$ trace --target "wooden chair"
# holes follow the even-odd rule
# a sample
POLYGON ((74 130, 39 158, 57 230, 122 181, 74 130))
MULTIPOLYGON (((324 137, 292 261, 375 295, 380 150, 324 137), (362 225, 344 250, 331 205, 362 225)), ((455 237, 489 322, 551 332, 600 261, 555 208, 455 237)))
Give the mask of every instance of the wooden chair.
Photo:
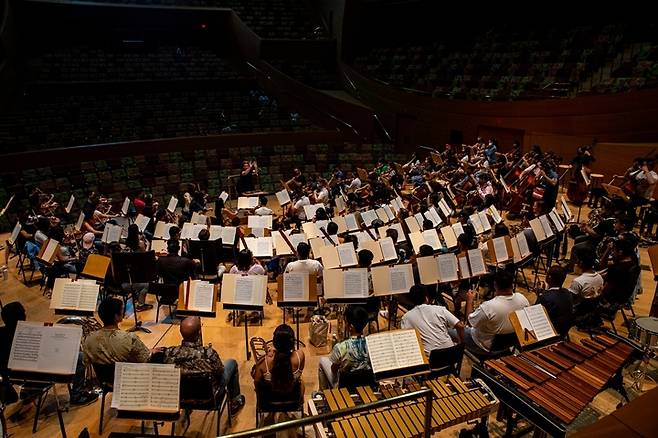
MULTIPOLYGON (((263 414, 272 413, 300 412, 302 418, 304 415, 303 386, 300 380, 296 381, 294 388, 290 391, 284 394, 273 391, 270 383, 262 380, 256 386, 256 427, 260 427, 263 414)), ((304 436, 304 427, 302 427, 302 436, 304 436)))

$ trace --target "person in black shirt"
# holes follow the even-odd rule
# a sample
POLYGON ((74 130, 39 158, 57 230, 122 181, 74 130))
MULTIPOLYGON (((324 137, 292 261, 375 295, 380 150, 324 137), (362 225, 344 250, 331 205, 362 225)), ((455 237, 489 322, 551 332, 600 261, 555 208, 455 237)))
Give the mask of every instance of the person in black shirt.
POLYGON ((168 255, 160 258, 157 261, 157 272, 166 284, 176 284, 178 285, 194 276, 196 264, 193 260, 178 255, 178 253, 180 248, 178 240, 170 240, 167 245, 168 255))
POLYGON ((237 183, 236 188, 238 195, 242 195, 246 192, 250 192, 254 191, 254 177, 257 173, 258 169, 256 161, 251 161, 243 160, 243 166, 237 183))
POLYGON ((561 336, 566 336, 574 322, 573 299, 571 292, 569 290, 562 287, 566 277, 566 271, 562 268, 558 266, 552 266, 548 272, 546 278, 548 289, 539 295, 535 304, 540 304, 544 306, 553 325, 557 332, 561 336))

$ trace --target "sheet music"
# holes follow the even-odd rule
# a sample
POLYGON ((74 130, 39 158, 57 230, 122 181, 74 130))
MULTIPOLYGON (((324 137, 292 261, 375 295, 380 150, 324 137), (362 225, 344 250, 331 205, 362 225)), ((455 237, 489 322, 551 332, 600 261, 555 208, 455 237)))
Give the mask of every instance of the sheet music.
POLYGON ((237 208, 240 209, 252 209, 257 207, 258 205, 258 197, 238 197, 238 203, 237 208))
POLYGON ((467 253, 471 270, 471 275, 474 276, 484 275, 488 273, 484 261, 481 249, 474 249, 472 250, 468 250, 467 253))
POLYGON ((495 257, 497 262, 499 263, 507 261, 509 259, 509 255, 507 251, 505 236, 492 239, 492 242, 494 250, 495 257))
POLYGON ((16 222, 9 239, 9 241, 12 245, 15 243, 22 228, 22 226, 20 222, 16 222))
POLYGON ((224 245, 233 246, 235 242, 237 228, 232 226, 224 226, 221 231, 222 245, 224 245))
MULTIPOLYGON (((542 305, 538 304, 537 305, 529 306, 517 311, 517 316, 519 316, 520 323, 521 321, 520 313, 524 314, 530 326, 529 329, 533 331, 538 341, 541 341, 552 337, 557 336, 542 305)), ((527 328, 522 325, 521 323, 522 328, 527 328)))
POLYGON ((273 257, 273 252, 272 237, 260 237, 256 239, 255 246, 254 256, 259 257, 273 257))
POLYGON ((358 264, 358 261, 355 253, 353 244, 351 242, 349 243, 341 244, 336 247, 337 252, 341 267, 342 266, 354 266, 358 264))
POLYGON ((418 222, 415 217, 411 216, 410 216, 406 218, 405 217, 405 222, 408 228, 410 233, 414 233, 419 232, 421 231, 421 227, 419 226, 418 222))
POLYGON ((387 224, 389 222, 389 218, 384 209, 380 207, 375 210, 378 220, 379 219, 385 224, 387 224))
POLYGON ((416 213, 414 216, 421 230, 424 230, 424 226, 423 225, 425 220, 425 216, 424 215, 420 213, 416 213))
POLYGON ((544 229, 541 223, 538 218, 535 218, 531 220, 530 219, 529 223, 532 230, 538 242, 540 242, 544 240, 546 240, 547 236, 545 234, 544 229))
POLYGON ((470 221, 473 226, 477 235, 481 234, 484 232, 484 228, 479 215, 475 213, 469 216, 470 221))
POLYGON ((339 212, 342 212, 346 210, 346 205, 345 201, 342 196, 337 196, 335 199, 336 206, 336 210, 339 212))
POLYGON ((308 273, 283 273, 283 301, 309 301, 309 278, 308 273))
POLYGON ((272 229, 272 215, 264 215, 262 216, 252 215, 248 217, 248 227, 253 228, 260 228, 265 229, 263 228, 272 229))
POLYGON ((136 411, 174 412, 179 410, 180 370, 173 364, 138 363, 124 363, 120 362, 115 365, 114 393, 111 407, 119 410, 136 411))
POLYGON ((458 242, 457 241, 457 236, 454 231, 453 227, 449 226, 445 226, 440 229, 440 230, 445 242, 447 247, 449 248, 453 248, 457 246, 458 242))
POLYGON ((122 227, 108 223, 105 225, 104 232, 101 240, 105 243, 119 242, 121 238, 122 232, 122 227))
POLYGON ((521 257, 524 258, 530 255, 531 254, 525 234, 522 231, 515 236, 518 244, 521 257))
POLYGON ((459 222, 456 223, 451 225, 456 236, 457 237, 464 233, 463 225, 459 222))
POLYGON ((71 195, 67 204, 65 208, 65 212, 68 214, 71 212, 75 199, 74 195, 71 195))
POLYGON ((457 268, 457 262, 455 254, 440 254, 437 258, 439 277, 440 282, 446 282, 455 281, 459 279, 457 268))
POLYGON ((499 213, 497 209, 494 205, 491 205, 488 210, 494 220, 495 223, 497 224, 501 222, 502 222, 502 218, 499 213))
MULTIPOLYGON (((193 280, 190 286, 190 294, 188 304, 188 309, 205 312, 211 312, 213 308, 214 289, 214 285, 205 281, 193 280)), ((184 291, 187 290, 187 280, 183 284, 184 291)))
POLYGON ((570 209, 564 197, 562 197, 561 200, 561 208, 564 216, 567 222, 569 222, 572 218, 571 210, 570 209))
MULTIPOLYGON (((297 248, 298 244, 303 242, 306 243, 308 242, 307 236, 303 233, 295 233, 297 234, 293 234, 289 235, 289 239, 291 242, 294 248, 297 248)), ((337 238, 334 242, 338 242, 337 238)))
POLYGON ((178 204, 178 199, 173 196, 172 196, 168 204, 167 211, 174 213, 178 204))
POLYGON ((138 215, 134 223, 138 225, 139 231, 143 233, 149 224, 151 220, 152 219, 148 217, 141 214, 138 214, 138 215))
POLYGON ((386 371, 397 369, 402 369, 426 364, 415 330, 397 330, 379 333, 367 336, 366 340, 373 373, 377 374, 386 371))
POLYGON ((488 218, 485 211, 481 211, 477 213, 480 219, 480 223, 482 224, 482 227, 485 232, 491 230, 491 226, 488 218))
POLYGON ((78 217, 75 227, 76 231, 80 231, 83 223, 84 221, 84 213, 81 212, 78 217))
POLYGON ((364 224, 368 227, 370 227, 372 222, 378 218, 376 212, 373 210, 368 210, 361 213, 361 218, 364 224))
POLYGON ((227 192, 223 191, 222 192, 219 197, 225 204, 228 199, 229 195, 227 192))
POLYGON ((82 335, 82 328, 78 326, 61 325, 45 326, 41 323, 19 321, 11 348, 8 364, 8 368, 12 370, 32 371, 41 373, 71 375, 75 374, 82 335))
POLYGON ((291 200, 288 192, 286 189, 276 192, 276 197, 278 201, 280 206, 283 206, 289 203, 291 203, 291 200))
POLYGON ((438 268, 438 264, 434 256, 427 256, 425 257, 420 257, 416 259, 420 280, 421 284, 425 285, 436 284, 439 279, 438 268))
POLYGON ((349 214, 344 217, 346 226, 348 231, 354 231, 359 229, 356 217, 354 214, 349 214))
POLYGON ((539 216, 539 220, 546 236, 548 239, 548 237, 552 237, 554 234, 552 228, 546 215, 539 216))
POLYGON ((461 278, 463 279, 471 277, 471 275, 467 257, 465 256, 458 256, 459 271, 460 273, 461 278))
POLYGON ((389 205, 384 205, 383 208, 389 220, 384 222, 389 222, 395 220, 396 217, 394 213, 389 205))
POLYGON ((442 245, 440 241, 436 229, 429 229, 431 230, 426 230, 421 233, 426 244, 430 245, 434 250, 438 250, 442 248, 442 245))
POLYGON ((555 226, 558 232, 561 232, 564 228, 564 224, 561 219, 558 215, 555 209, 553 209, 549 214, 549 216, 551 220, 555 226))
POLYGON ((59 244, 59 242, 53 239, 48 239, 46 248, 45 249, 43 253, 42 260, 49 262, 55 257, 55 252, 57 251, 59 244))
POLYGON ((452 211, 445 201, 443 198, 439 200, 439 208, 443 214, 446 218, 449 218, 452 212, 452 211))
POLYGON ((99 285, 93 280, 82 280, 72 281, 67 278, 57 278, 54 283, 50 306, 51 309, 65 309, 89 311, 93 312, 95 310, 99 292, 99 285))
POLYGON ((379 243, 384 261, 397 260, 398 257, 393 240, 389 237, 380 240, 379 243))
POLYGON ((252 304, 252 297, 255 286, 255 279, 251 276, 241 276, 236 277, 235 283, 235 287, 234 304, 243 304, 247 305, 252 304))
MULTIPOLYGON (((402 293, 408 293, 413 283, 413 274, 412 267, 409 263, 404 265, 399 265, 391 267, 380 267, 386 269, 388 273, 390 285, 388 292, 393 294, 402 293)), ((373 288, 374 286, 374 280, 373 282, 373 288)))
POLYGON ((324 208, 324 204, 313 204, 311 205, 304 205, 303 207, 307 220, 311 220, 315 217, 316 213, 316 211, 320 208, 324 208))
POLYGON ((95 280, 79 280, 75 281, 80 284, 80 292, 78 305, 78 309, 88 311, 94 311, 96 307, 98 300, 99 291, 100 287, 95 280))
POLYGON ((442 220, 435 207, 433 206, 428 209, 428 216, 431 221, 432 221, 433 225, 435 228, 441 224, 442 220))
POLYGON ((395 198, 391 200, 391 204, 390 204, 392 208, 396 213, 400 211, 403 207, 402 203, 397 199, 399 198, 395 198))
POLYGON ((389 226, 380 227, 378 231, 380 236, 380 240, 386 237, 386 232, 389 228, 394 229, 398 232, 397 241, 393 243, 403 242, 407 240, 406 236, 400 223, 394 223, 389 226))
POLYGON ((192 215, 190 222, 194 224, 200 224, 205 225, 207 224, 207 220, 206 216, 195 211, 192 215))
POLYGON ((359 268, 355 269, 351 269, 343 271, 343 289, 345 298, 364 298, 369 295, 368 278, 368 270, 364 268, 359 268))

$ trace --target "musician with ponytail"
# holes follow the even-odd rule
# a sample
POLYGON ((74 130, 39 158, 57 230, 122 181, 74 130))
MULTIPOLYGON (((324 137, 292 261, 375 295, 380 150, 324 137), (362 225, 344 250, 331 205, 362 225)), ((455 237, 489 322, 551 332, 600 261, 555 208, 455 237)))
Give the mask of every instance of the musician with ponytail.
MULTIPOLYGON (((305 363, 305 357, 303 351, 296 349, 295 335, 293 330, 288 324, 281 324, 275 330, 273 335, 272 346, 266 355, 261 358, 254 366, 252 370, 252 375, 258 393, 266 395, 276 400, 264 400, 265 403, 281 399, 290 399, 290 395, 301 388, 301 378, 305 363)), ((299 396, 304 393, 301 389, 299 396)))

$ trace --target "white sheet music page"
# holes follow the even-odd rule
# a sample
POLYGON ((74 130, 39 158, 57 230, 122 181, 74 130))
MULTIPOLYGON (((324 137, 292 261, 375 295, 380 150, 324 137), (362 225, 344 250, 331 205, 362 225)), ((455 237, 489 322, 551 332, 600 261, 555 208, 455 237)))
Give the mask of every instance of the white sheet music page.
POLYGON ((383 208, 388 218, 388 222, 395 220, 396 217, 390 206, 391 205, 384 205, 383 208))
POLYGON ((553 328, 546 312, 541 304, 536 304, 538 305, 529 306, 523 309, 528 319, 538 341, 541 341, 552 337, 557 336, 553 328))
POLYGON ((540 241, 546 240, 547 236, 546 235, 543 227, 542 224, 538 218, 535 218, 531 220, 530 219, 529 223, 532 230, 536 237, 537 241, 542 242, 540 241))
POLYGON ((249 305, 255 304, 253 297, 256 286, 256 281, 254 276, 245 275, 238 275, 235 279, 235 287, 234 304, 238 304, 249 305))
POLYGON ((138 227, 140 232, 144 232, 144 231, 150 222, 150 218, 139 213, 135 221, 138 227))
POLYGON ((384 261, 392 261, 397 260, 398 256, 392 238, 388 237, 380 240, 379 243, 384 261))
POLYGON ((309 288, 308 273, 283 273, 283 301, 287 301, 291 302, 298 301, 309 301, 309 288))
POLYGON ((449 248, 453 248, 457 246, 458 242, 457 241, 457 236, 454 231, 454 228, 450 226, 445 226, 440 229, 440 230, 445 242, 447 247, 449 248))
POLYGON ((22 228, 21 222, 17 222, 14 227, 10 236, 9 241, 12 244, 14 244, 22 228))
POLYGON ((207 224, 207 220, 206 216, 195 211, 192 215, 190 222, 194 224, 201 224, 205 225, 207 224))
POLYGON ((462 257, 458 257, 458 260, 460 275, 462 279, 469 278, 471 277, 471 275, 467 257, 465 256, 460 256, 462 257))
POLYGON ((71 212, 75 199, 74 195, 71 195, 67 204, 65 208, 65 212, 68 214, 71 212))
POLYGON ((429 219, 432 221, 434 229, 435 228, 442 224, 442 220, 438 212, 434 206, 433 206, 428 209, 428 215, 429 219))
MULTIPOLYGON (((206 281, 195 280, 190 286, 190 295, 188 305, 188 309, 197 311, 208 312, 212 312, 214 292, 214 285, 206 281)), ((183 283, 184 290, 186 290, 188 281, 183 283)))
POLYGON ((368 270, 364 268, 357 268, 343 271, 343 276, 344 298, 365 298, 369 296, 368 277, 368 270))
POLYGON ((350 242, 338 245, 336 248, 341 266, 354 266, 358 264, 357 258, 355 253, 353 244, 350 242))
POLYGON ((46 261, 50 261, 55 255, 55 253, 58 248, 59 242, 53 239, 49 239, 47 242, 47 245, 43 253, 43 257, 42 259, 46 261))
POLYGON ((502 222, 502 218, 499 213, 497 209, 494 205, 493 205, 489 207, 488 210, 494 220, 495 223, 497 224, 501 222, 502 222))
POLYGON ((485 232, 491 230, 491 226, 489 220, 485 211, 481 211, 477 213, 480 219, 480 223, 482 224, 482 227, 485 232))
POLYGON ((524 258, 530 255, 531 254, 525 234, 523 232, 519 232, 521 233, 516 234, 517 244, 518 242, 521 257, 524 258))
POLYGON ((125 197, 125 198, 122 205, 121 212, 124 216, 126 216, 128 215, 128 211, 130 204, 130 199, 129 197, 125 197))
POLYGON ((336 210, 339 212, 342 212, 346 210, 346 205, 345 201, 342 196, 337 196, 335 199, 336 206, 336 210))
POLYGON ((100 286, 96 282, 95 280, 86 280, 80 279, 75 281, 81 285, 80 292, 78 307, 79 310, 90 311, 94 311, 98 300, 99 290, 100 286))
POLYGON ((321 232, 319 230, 314 222, 303 222, 302 225, 303 232, 310 238, 315 238, 320 237, 321 232))
POLYGON ((288 192, 285 189, 278 192, 276 192, 276 197, 278 201, 280 206, 283 206, 289 203, 291 203, 291 200, 288 192))
POLYGON ((439 280, 441 283, 460 280, 459 279, 457 268, 457 262, 455 254, 440 254, 437 258, 438 269, 439 273, 439 280))
POLYGON ((477 235, 481 234, 485 231, 484 230, 480 217, 477 213, 473 214, 469 216, 470 221, 473 226, 477 235))
POLYGON ((223 191, 222 192, 219 197, 225 204, 229 196, 227 192, 223 191))
POLYGON ((80 299, 81 285, 66 278, 56 278, 53 286, 50 307, 52 309, 77 309, 80 299))
POLYGON ((273 257, 273 246, 271 237, 261 237, 256 239, 254 255, 257 257, 273 257))
POLYGON ((554 208, 549 214, 549 216, 551 220, 555 226, 558 232, 561 232, 564 228, 564 224, 554 208))
POLYGON ((8 368, 12 370, 29 371, 50 374, 71 375, 75 374, 82 335, 82 328, 78 326, 63 325, 45 326, 41 323, 19 321, 11 348, 8 364, 8 368))
POLYGON ((384 209, 385 208, 379 208, 375 210, 376 213, 378 218, 385 224, 387 224, 389 221, 389 217, 384 209))
POLYGON ((409 263, 405 265, 400 265, 387 268, 388 270, 390 281, 390 293, 396 294, 399 293, 408 293, 413 283, 413 274, 412 267, 409 263))
POLYGON ((83 223, 84 221, 84 213, 81 212, 78 217, 75 227, 76 231, 80 231, 83 223))
POLYGON ((484 261, 481 249, 474 249, 472 250, 468 250, 467 253, 471 270, 471 275, 474 276, 484 275, 488 273, 484 261))
POLYGON ((169 412, 177 412, 179 407, 180 370, 173 364, 136 363, 116 363, 115 368, 114 392, 111 407, 119 410, 134 411, 169 412))
POLYGON ((149 408, 156 411, 171 412, 175 412, 179 410, 180 370, 172 364, 152 364, 151 373, 151 384, 149 398, 149 408))
POLYGON ((236 235, 236 227, 230 226, 226 226, 222 228, 222 232, 221 236, 222 240, 222 245, 226 245, 231 246, 235 243, 236 235))
POLYGON ((506 245, 505 237, 500 237, 492 239, 493 248, 497 263, 506 262, 509 258, 506 245))
POLYGON ((443 214, 446 218, 449 218, 452 212, 452 211, 443 198, 439 200, 439 208, 443 214))
POLYGON ((417 221, 415 217, 411 216, 405 218, 405 222, 408 228, 410 233, 420 232, 421 228, 417 221))
POLYGON ((265 232, 264 228, 252 228, 251 230, 253 235, 256 237, 265 237, 265 232))
POLYGON ((438 250, 442 248, 442 245, 436 230, 431 228, 430 230, 426 230, 422 232, 423 237, 426 244, 430 245, 434 250, 438 250))
POLYGON ((424 215, 420 213, 416 213, 414 216, 415 219, 418 224, 420 229, 422 230, 424 229, 423 224, 425 220, 425 216, 424 215))
POLYGON ((372 369, 375 374, 385 371, 399 368, 399 365, 395 355, 393 341, 390 335, 390 332, 382 332, 365 337, 372 369))
POLYGON ((346 226, 348 231, 354 231, 359 229, 357 222, 356 216, 353 214, 349 214, 344 217, 346 226))
MULTIPOLYGON (((154 238, 163 239, 167 240, 170 238, 169 231, 174 224, 161 221, 157 221, 154 233, 154 238)), ((212 237, 212 228, 211 230, 211 235, 212 237)))
POLYGON ((366 210, 368 211, 361 212, 361 218, 363 222, 367 227, 371 226, 372 221, 376 220, 378 218, 376 213, 375 210, 366 210))
POLYGON ((173 196, 172 196, 168 204, 167 210, 172 213, 175 212, 176 208, 178 204, 178 199, 173 196))
POLYGON ((554 233, 551 226, 549 221, 547 215, 543 215, 539 217, 539 218, 541 225, 547 238, 551 237, 555 234, 554 233))

